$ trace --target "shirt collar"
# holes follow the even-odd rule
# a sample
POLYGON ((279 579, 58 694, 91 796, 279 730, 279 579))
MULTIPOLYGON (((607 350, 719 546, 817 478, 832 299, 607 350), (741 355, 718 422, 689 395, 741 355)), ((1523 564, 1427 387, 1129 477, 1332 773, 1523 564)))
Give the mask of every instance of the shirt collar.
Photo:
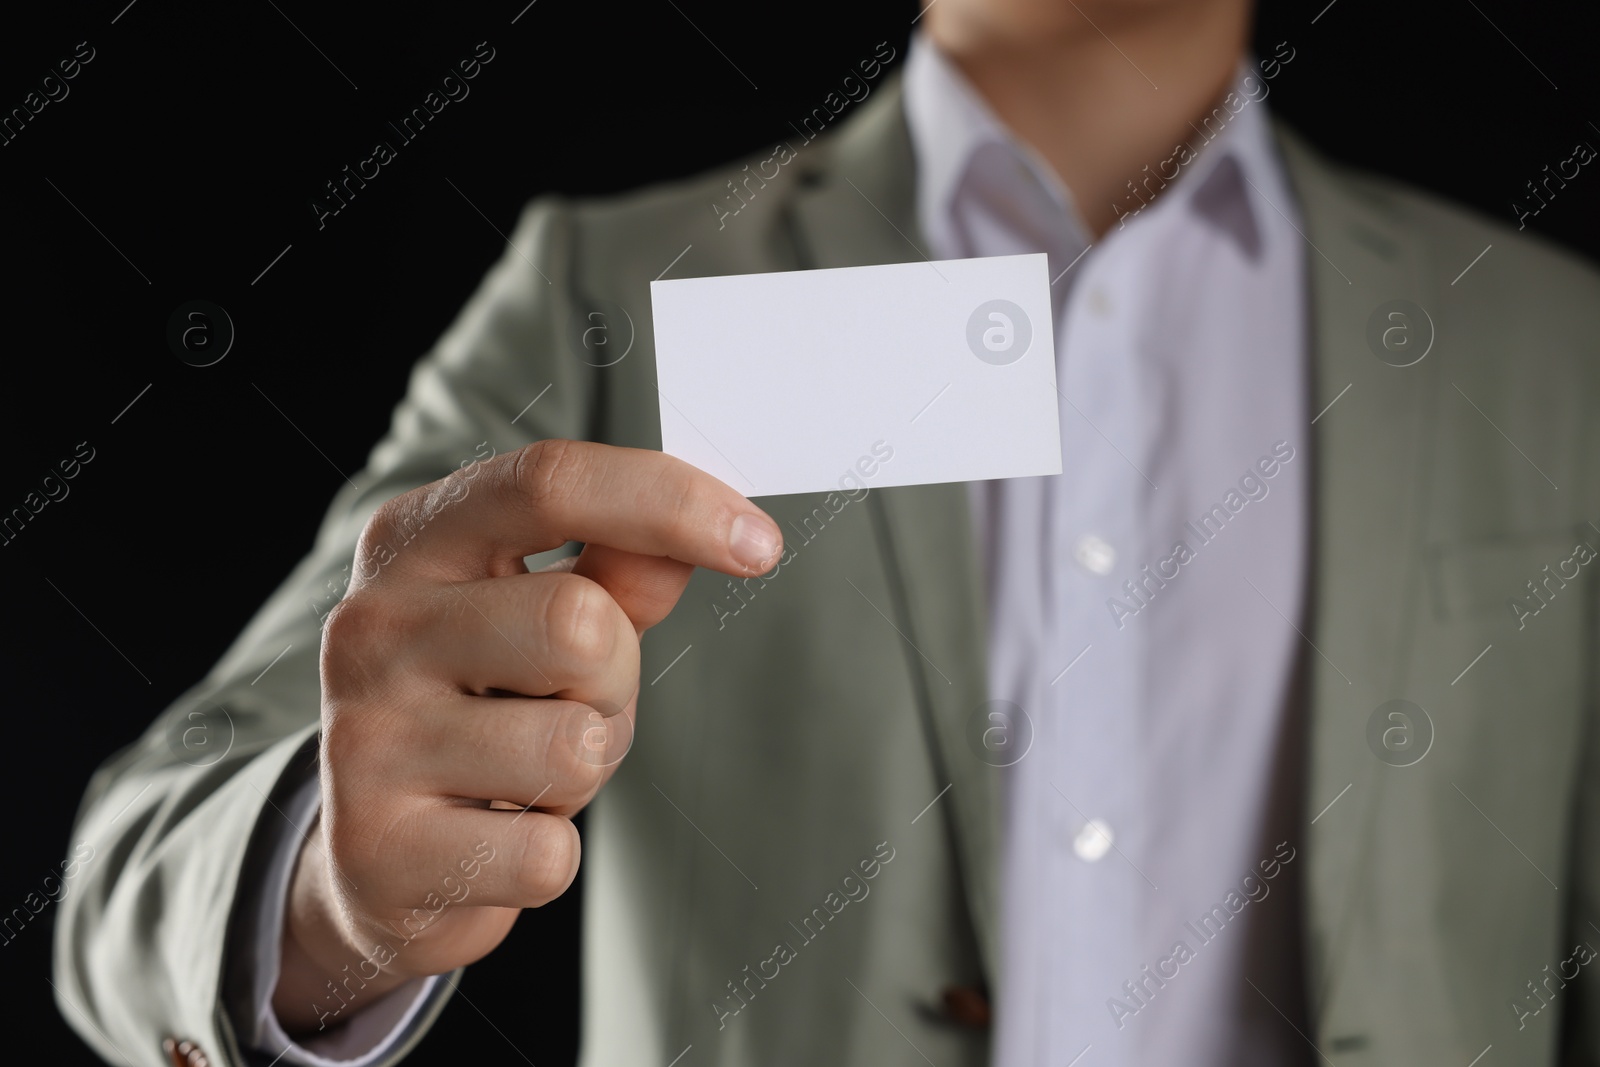
POLYGON ((962 73, 919 31, 912 38, 905 70, 904 106, 917 165, 916 182, 919 222, 936 249, 956 247, 952 221, 954 203, 977 153, 996 145, 1016 156, 1027 172, 1084 233, 1070 194, 1050 166, 1005 126, 962 73))
MULTIPOLYGON (((1185 141, 1130 179, 1131 186, 1116 210, 1125 225, 1137 216, 1156 216, 1188 209, 1231 241, 1249 261, 1259 262, 1264 220, 1259 214, 1269 190, 1283 192, 1264 101, 1270 87, 1248 62, 1242 65, 1232 87, 1185 141), (1146 207, 1143 198, 1166 185, 1172 187, 1146 207)), ((1069 190, 1040 155, 1008 129, 954 64, 920 30, 913 38, 906 63, 904 107, 917 164, 916 185, 919 222, 935 249, 956 247, 952 224, 954 203, 977 153, 997 145, 1014 154, 1024 169, 1080 231, 1087 234, 1069 190)))

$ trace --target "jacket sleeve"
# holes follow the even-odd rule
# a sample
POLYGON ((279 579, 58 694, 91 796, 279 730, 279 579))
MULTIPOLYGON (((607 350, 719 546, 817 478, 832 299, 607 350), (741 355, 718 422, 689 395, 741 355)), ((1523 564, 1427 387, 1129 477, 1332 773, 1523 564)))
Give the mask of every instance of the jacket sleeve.
MULTIPOLYGON (((206 677, 165 710, 137 741, 107 761, 92 777, 75 821, 71 893, 61 903, 54 947, 55 984, 60 1012, 99 1054, 112 1063, 170 1065, 163 1039, 192 1041, 217 1065, 244 1062, 229 1020, 229 971, 246 964, 225 952, 242 884, 261 868, 251 846, 265 822, 284 819, 277 806, 316 771, 321 621, 346 590, 356 542, 368 517, 383 501, 474 461, 547 437, 586 438, 598 372, 569 350, 571 214, 548 198, 526 208, 503 254, 450 328, 416 367, 386 435, 331 502, 310 554, 295 568, 206 677)), ((398 1061, 409 1044, 385 1060, 398 1061)))

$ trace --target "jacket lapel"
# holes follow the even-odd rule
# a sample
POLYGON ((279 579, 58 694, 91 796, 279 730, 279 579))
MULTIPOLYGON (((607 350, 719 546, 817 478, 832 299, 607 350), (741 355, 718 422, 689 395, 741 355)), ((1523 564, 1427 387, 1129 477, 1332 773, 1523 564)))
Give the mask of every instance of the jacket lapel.
POLYGON ((1420 355, 1433 340, 1434 322, 1405 308, 1396 319, 1388 302, 1405 299, 1423 308, 1439 307, 1437 283, 1421 239, 1382 195, 1341 174, 1280 123, 1277 137, 1304 217, 1309 285, 1313 474, 1312 557, 1309 597, 1309 756, 1305 798, 1307 987, 1317 1029, 1337 1032, 1346 1022, 1329 1016, 1357 905, 1375 880, 1371 854, 1387 770, 1366 743, 1367 720, 1382 703, 1401 696, 1411 651, 1408 642, 1421 574, 1423 519, 1434 418, 1443 363, 1438 352, 1402 368, 1379 359, 1369 338, 1398 327, 1420 355))
MULTIPOLYGON (((999 793, 998 772, 975 757, 964 744, 965 719, 986 700, 984 604, 965 485, 948 484, 876 490, 868 500, 892 602, 882 606, 908 641, 907 657, 918 689, 924 728, 937 781, 951 786, 928 815, 942 814, 963 872, 979 949, 989 976, 997 974, 999 793)), ((903 262, 928 258, 916 220, 913 151, 903 113, 899 78, 880 87, 879 94, 827 145, 800 147, 798 163, 817 153, 802 169, 791 216, 797 261, 807 269, 903 262)))

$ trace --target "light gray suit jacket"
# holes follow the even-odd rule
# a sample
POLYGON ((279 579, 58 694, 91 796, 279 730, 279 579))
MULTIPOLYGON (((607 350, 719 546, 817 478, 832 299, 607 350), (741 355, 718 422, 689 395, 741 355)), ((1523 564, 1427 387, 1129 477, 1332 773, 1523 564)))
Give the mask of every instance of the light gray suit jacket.
MULTIPOLYGON (((1570 968, 1575 942, 1600 943, 1600 740, 1596 734, 1596 566, 1585 566, 1535 602, 1526 586, 1600 538, 1595 322, 1597 274, 1574 257, 1397 184, 1338 168, 1281 128, 1278 140, 1303 210, 1311 291, 1313 412, 1342 397, 1315 425, 1314 546, 1309 616, 1308 773, 1304 779, 1308 1038, 1334 1064, 1466 1064, 1492 1043, 1492 1065, 1600 1064, 1600 980, 1589 974, 1534 1001, 1527 983, 1570 968), (1381 763, 1366 739, 1372 710, 1396 697, 1424 706, 1436 731, 1428 756, 1409 768, 1381 763), (1426 359, 1402 369, 1378 360, 1367 339, 1375 309, 1396 298, 1421 305, 1435 335, 1426 359)), ((874 490, 862 501, 790 496, 760 501, 788 529, 818 530, 769 583, 752 582, 738 616, 718 618, 727 579, 699 572, 672 617, 645 637, 638 741, 592 810, 586 844, 584 1063, 665 1064, 692 1043, 689 1063, 984 1063, 988 1035, 951 1024, 935 1008, 945 986, 973 984, 997 973, 997 775, 964 740, 968 713, 985 700, 983 598, 961 485, 874 490), (884 853, 866 897, 843 904, 842 879, 884 853)), ((897 86, 888 82, 849 121, 810 145, 721 229, 712 207, 740 166, 613 200, 536 200, 477 294, 426 358, 365 470, 333 502, 315 546, 212 672, 91 781, 75 835, 98 850, 59 916, 56 974, 68 1017, 103 1055, 156 1065, 164 1035, 192 1038, 219 1063, 240 1059, 224 998, 224 943, 242 879, 256 876, 249 842, 277 797, 314 772, 320 618, 340 593, 359 530, 381 500, 444 475, 488 445, 500 453, 545 436, 659 446, 648 284, 687 246, 675 277, 914 260, 913 162, 897 86), (598 308, 616 325, 621 307, 636 333, 626 358, 606 368, 577 340, 598 308), (170 738, 190 720, 221 730, 225 712, 232 748, 209 767, 182 760, 170 738)))

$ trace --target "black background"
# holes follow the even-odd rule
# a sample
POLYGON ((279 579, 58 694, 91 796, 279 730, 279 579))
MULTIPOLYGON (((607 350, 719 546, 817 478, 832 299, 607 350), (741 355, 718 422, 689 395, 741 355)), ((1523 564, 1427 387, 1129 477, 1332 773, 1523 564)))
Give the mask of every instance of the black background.
MULTIPOLYGON (((308 545, 324 504, 384 428, 410 364, 433 342, 501 249, 521 203, 540 192, 605 193, 686 174, 779 139, 882 39, 903 53, 915 6, 825 0, 777 6, 706 0, 609 5, 550 0, 406 7, 251 0, 238 4, 117 0, 0 17, 0 111, 7 112, 84 39, 97 55, 1 154, 5 341, 0 512, 9 512, 84 439, 97 458, 0 553, 4 601, 5 770, 0 783, 7 847, 0 868, 0 913, 20 904, 67 851, 72 815, 89 773, 202 674, 308 545), (482 40, 497 52, 470 87, 320 232, 308 201, 482 40), (169 314, 193 298, 225 306, 238 330, 234 348, 219 365, 196 369, 177 360, 164 339, 169 314)), ((1599 145, 1594 11, 1514 5, 1505 0, 1267 2, 1256 37, 1262 55, 1286 39, 1297 54, 1273 84, 1271 104, 1333 155, 1424 185, 1507 221, 1521 187, 1583 140, 1599 145)), ((457 999, 414 1061, 449 1063, 480 1047, 499 1062, 570 1063, 576 1051, 576 896, 524 917, 502 949, 468 973, 462 988, 516 1049, 504 1048, 475 1009, 457 999)), ((54 1062, 97 1062, 57 1016, 48 985, 52 908, 0 949, 7 980, 7 1038, 55 1044, 54 1062)), ((1600 176, 1583 171, 1529 226, 1593 257, 1600 249, 1600 176)))

